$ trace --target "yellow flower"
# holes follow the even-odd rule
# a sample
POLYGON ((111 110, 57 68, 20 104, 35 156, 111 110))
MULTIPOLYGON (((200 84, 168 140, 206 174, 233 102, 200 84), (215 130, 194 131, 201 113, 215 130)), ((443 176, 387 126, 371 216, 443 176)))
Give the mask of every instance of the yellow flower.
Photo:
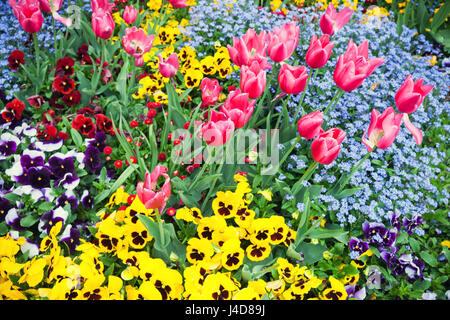
POLYGON ((197 225, 203 217, 202 216, 200 209, 196 208, 197 207, 191 208, 189 208, 185 206, 186 207, 181 208, 176 211, 176 216, 174 216, 178 219, 184 220, 188 222, 193 222, 197 225))
POLYGON ((226 219, 232 218, 235 216, 238 209, 242 203, 242 199, 239 195, 228 190, 227 192, 219 191, 216 193, 216 197, 212 203, 212 208, 215 214, 222 217, 226 219))
POLYGON ((183 62, 190 59, 194 59, 196 57, 196 53, 195 49, 190 46, 185 45, 179 52, 178 54, 178 58, 183 62))
POLYGON ((201 71, 206 75, 213 75, 217 72, 217 68, 215 62, 215 60, 213 56, 207 56, 200 61, 201 67, 201 71))
POLYGON ((346 300, 348 296, 343 283, 332 276, 330 276, 328 280, 331 286, 331 288, 326 289, 322 292, 320 296, 322 300, 346 300))
POLYGON ((205 299, 212 300, 231 300, 234 293, 239 289, 231 279, 226 275, 222 273, 212 274, 208 275, 204 282, 202 290, 202 294, 205 299))
POLYGON ((186 258, 190 263, 195 264, 201 261, 206 260, 212 257, 214 253, 214 250, 211 242, 205 239, 191 238, 188 243, 186 250, 186 258))
POLYGON ((225 242, 222 248, 222 254, 221 258, 223 267, 230 271, 238 269, 242 265, 245 254, 243 249, 240 246, 240 242, 238 238, 234 238, 225 242))
POLYGON ((442 244, 440 245, 445 246, 449 249, 450 249, 450 241, 449 240, 445 240, 440 243, 442 244))
POLYGON ((250 244, 246 249, 246 253, 248 258, 252 261, 261 261, 268 257, 271 251, 271 249, 270 245, 266 244, 250 244))
POLYGON ((171 269, 166 268, 161 270, 152 276, 149 281, 151 282, 160 293, 163 300, 180 300, 182 296, 184 290, 183 285, 183 277, 178 271, 171 269))
POLYGON ((161 8, 162 4, 162 0, 150 0, 147 2, 147 6, 150 10, 157 11, 161 8))
POLYGON ((135 249, 140 249, 144 248, 147 243, 153 239, 149 234, 146 228, 140 220, 135 223, 129 223, 124 226, 125 230, 124 234, 125 238, 124 238, 127 243, 131 247, 135 249))
POLYGON ((162 300, 162 296, 160 292, 151 281, 144 281, 140 286, 137 293, 137 297, 140 299, 147 300, 162 300))
POLYGON ((258 191, 258 194, 262 194, 264 198, 268 201, 272 201, 272 192, 270 190, 266 189, 261 191, 258 191))
POLYGON ((233 297, 233 300, 260 300, 261 298, 257 292, 252 287, 248 287, 238 291, 233 297))
POLYGON ((433 66, 437 63, 437 57, 434 55, 432 55, 430 60, 429 61, 430 65, 433 66))
POLYGON ((198 237, 203 239, 212 240, 213 238, 213 233, 216 232, 223 232, 227 226, 227 224, 224 218, 218 215, 213 215, 215 216, 205 217, 200 220, 198 224, 197 231, 198 237))
POLYGON ((10 257, 14 257, 20 249, 20 245, 24 244, 25 240, 24 238, 20 238, 22 239, 15 241, 17 240, 12 239, 8 232, 8 234, 4 237, 0 237, 0 257, 5 257, 3 256, 10 257))
POLYGON ((116 191, 116 192, 112 194, 110 198, 108 203, 104 206, 107 207, 112 207, 112 205, 119 205, 125 203, 127 203, 127 200, 129 196, 129 194, 124 191, 124 187, 119 187, 116 191))
POLYGON ((24 273, 18 281, 19 284, 23 283, 27 283, 30 287, 34 287, 40 283, 43 279, 44 275, 44 269, 47 264, 45 258, 39 258, 35 257, 30 261, 26 263, 23 268, 24 273))
POLYGON ((255 212, 247 207, 248 206, 241 206, 237 211, 234 220, 239 227, 248 228, 252 222, 255 216, 255 212))
POLYGON ((186 72, 184 78, 184 82, 187 88, 199 87, 201 81, 203 78, 203 74, 200 70, 194 69, 191 68, 191 69, 186 70, 186 72))

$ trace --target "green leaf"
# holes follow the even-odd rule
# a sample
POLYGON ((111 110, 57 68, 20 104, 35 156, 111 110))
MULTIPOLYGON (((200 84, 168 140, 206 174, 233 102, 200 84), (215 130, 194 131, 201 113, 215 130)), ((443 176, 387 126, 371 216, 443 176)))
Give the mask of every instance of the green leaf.
POLYGON ((428 264, 433 267, 437 267, 438 266, 438 262, 436 258, 432 255, 425 251, 423 251, 419 253, 419 256, 428 264))
POLYGON ((137 166, 130 164, 122 173, 119 177, 107 192, 103 192, 97 195, 94 199, 95 203, 99 203, 100 202, 104 199, 110 194, 111 194, 124 183, 135 170, 137 166))
POLYGON ((450 13, 450 2, 446 1, 444 5, 439 8, 438 12, 434 15, 433 20, 431 23, 431 30, 435 33, 438 29, 444 22, 448 17, 450 13))
POLYGON ((348 231, 344 231, 343 229, 315 229, 313 230, 307 234, 307 238, 314 239, 324 239, 331 238, 340 237, 344 236, 348 234, 348 231))
POLYGON ((44 202, 38 206, 38 210, 41 212, 47 212, 51 210, 55 207, 55 204, 51 202, 44 202))
POLYGON ((414 252, 419 253, 420 251, 420 243, 418 241, 413 238, 409 238, 409 243, 414 252))
POLYGON ((420 0, 418 5, 417 12, 417 21, 418 31, 421 33, 423 33, 426 26, 427 26, 429 19, 429 17, 426 6, 425 5, 423 0, 420 0))
POLYGON ((76 129, 72 128, 71 129, 71 136, 73 141, 77 147, 80 147, 83 143, 83 139, 79 132, 76 129))
POLYGON ((21 226, 26 228, 30 227, 36 223, 38 220, 39 222, 39 217, 36 217, 30 214, 29 215, 25 217, 20 220, 20 224, 21 226))
POLYGON ((323 259, 323 254, 327 249, 328 248, 322 245, 316 245, 309 243, 304 243, 306 242, 299 244, 298 251, 302 252, 304 257, 304 261, 306 265, 310 265, 318 261, 323 259))

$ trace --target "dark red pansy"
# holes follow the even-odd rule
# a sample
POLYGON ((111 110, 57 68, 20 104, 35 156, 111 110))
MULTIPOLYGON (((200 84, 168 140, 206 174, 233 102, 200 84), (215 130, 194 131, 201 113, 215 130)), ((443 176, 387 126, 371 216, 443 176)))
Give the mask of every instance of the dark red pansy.
POLYGON ((75 62, 72 58, 68 57, 64 57, 64 58, 59 59, 56 64, 56 69, 57 73, 61 73, 63 75, 69 76, 73 74, 74 73, 74 69, 73 67, 75 62))
POLYGON ((72 122, 71 126, 75 129, 81 132, 81 133, 90 137, 94 135, 95 133, 95 126, 91 118, 85 116, 81 114, 78 114, 72 122))
POLYGON ((54 90, 64 94, 68 94, 71 92, 75 89, 75 82, 70 78, 66 76, 63 76, 57 75, 54 80, 52 86, 54 90))
POLYGON ((81 65, 92 64, 92 61, 88 53, 88 45, 86 44, 84 44, 78 48, 77 54, 77 58, 79 62, 81 65))
POLYGON ((32 106, 36 108, 40 108, 45 102, 44 98, 39 95, 34 95, 27 98, 28 103, 32 106))
POLYGON ((97 114, 96 116, 95 114, 96 122, 97 126, 99 130, 112 134, 114 134, 114 130, 112 120, 103 114, 97 114))
POLYGON ((42 127, 39 127, 37 131, 37 135, 38 139, 43 140, 49 141, 52 140, 57 137, 57 131, 56 127, 50 124, 47 124, 42 127))
POLYGON ((74 90, 71 92, 63 96, 62 99, 66 105, 71 106, 77 105, 80 102, 81 98, 81 94, 78 90, 74 90))
POLYGON ((5 109, 2 113, 2 118, 8 122, 14 121, 12 120, 16 119, 19 120, 23 111, 25 107, 25 104, 21 101, 17 99, 14 99, 5 106, 6 111, 5 109))
POLYGON ((14 71, 17 71, 19 68, 21 64, 25 64, 24 55, 24 54, 22 51, 18 50, 13 50, 10 55, 8 59, 10 69, 14 71))

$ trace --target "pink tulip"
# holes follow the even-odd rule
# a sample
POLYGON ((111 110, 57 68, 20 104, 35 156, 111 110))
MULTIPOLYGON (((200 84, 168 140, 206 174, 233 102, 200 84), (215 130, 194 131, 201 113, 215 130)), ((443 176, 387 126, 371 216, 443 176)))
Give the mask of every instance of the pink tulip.
POLYGON ((143 66, 143 55, 147 52, 152 48, 153 42, 155 35, 147 35, 143 29, 132 26, 134 27, 125 29, 125 34, 122 38, 122 42, 124 50, 129 54, 134 57, 136 62, 136 66, 143 66))
POLYGON ((41 10, 47 13, 52 13, 52 12, 60 10, 63 0, 39 0, 40 4, 41 10))
POLYGON ((311 153, 314 160, 322 164, 327 165, 333 162, 337 157, 340 151, 340 146, 346 135, 344 131, 336 128, 332 128, 320 134, 313 141, 311 145, 311 153))
POLYGON ((392 145, 399 132, 401 123, 402 122, 403 114, 395 114, 394 108, 388 107, 381 115, 377 110, 373 109, 371 115, 371 120, 368 131, 363 133, 362 142, 366 146, 368 151, 372 152, 374 147, 376 146, 381 149, 385 149, 392 145), (368 141, 365 137, 367 132, 368 136, 368 141))
POLYGON ((287 59, 291 56, 298 45, 299 41, 300 28, 293 22, 284 24, 281 28, 275 27, 272 32, 269 33, 268 52, 271 59, 275 62, 279 62, 283 61, 287 59))
POLYGON ((297 126, 300 136, 304 138, 309 140, 314 138, 320 134, 323 133, 323 129, 321 127, 323 120, 324 114, 318 110, 306 115, 301 118, 298 122, 297 126))
POLYGON ((210 118, 208 122, 204 123, 201 128, 202 137, 208 145, 217 146, 225 144, 229 139, 235 128, 233 121, 227 117, 224 113, 211 110, 210 114, 210 118))
POLYGON ((306 68, 303 66, 292 66, 287 64, 283 64, 280 69, 278 77, 279 84, 282 91, 287 94, 298 94, 304 90, 305 88, 308 76, 306 68))
POLYGON ((146 172, 144 182, 139 182, 136 187, 137 195, 140 201, 144 204, 146 209, 158 209, 159 214, 162 213, 171 194, 170 178, 167 174, 168 169, 164 166, 160 165, 157 165, 152 172, 153 173, 146 172), (163 185, 158 191, 157 189, 157 181, 160 176, 162 176, 166 179, 163 185))
POLYGON ((115 27, 115 23, 111 13, 101 8, 100 8, 92 12, 91 21, 93 30, 96 36, 103 39, 108 39, 112 36, 115 27))
POLYGON ((426 95, 431 92, 434 87, 433 85, 423 85, 423 79, 419 79, 414 82, 412 76, 409 74, 397 92, 395 96, 395 102, 397 107, 400 112, 405 113, 411 113, 415 111, 422 103, 426 95))
POLYGON ((335 83, 343 90, 348 92, 358 88, 371 73, 386 60, 383 58, 376 58, 368 59, 368 41, 366 40, 357 47, 351 39, 350 39, 346 52, 339 57, 333 76, 335 83))
POLYGON ((313 35, 310 41, 310 45, 305 58, 307 63, 309 67, 314 68, 320 68, 324 66, 329 59, 331 55, 331 53, 334 43, 329 41, 329 35, 325 34, 318 39, 317 36, 313 35))
POLYGON ((248 121, 253 113, 254 108, 256 100, 249 100, 249 96, 247 93, 243 93, 238 89, 235 90, 230 92, 225 102, 221 107, 220 111, 224 113, 233 122, 236 129, 243 127, 248 121))
POLYGON ((18 4, 15 0, 9 0, 9 4, 13 9, 14 15, 15 15, 24 31, 31 33, 37 33, 41 28, 44 20, 40 6, 39 0, 19 0, 18 4))
POLYGON ((207 77, 203 78, 199 86, 202 92, 202 107, 205 107, 213 105, 218 101, 222 88, 219 84, 218 80, 216 79, 205 78, 207 77))
POLYGON ((188 0, 168 0, 169 3, 175 8, 183 8, 188 6, 187 1, 188 0))
POLYGON ((271 66, 266 57, 267 55, 267 34, 264 30, 258 35, 254 29, 248 29, 245 35, 240 38, 233 37, 233 46, 227 45, 230 58, 233 63, 239 66, 250 66, 253 61, 257 61, 263 69, 270 69, 271 66))
POLYGON ((256 61, 253 61, 250 67, 246 66, 241 66, 241 71, 240 88, 243 93, 248 93, 250 99, 255 99, 259 97, 263 92, 265 88, 266 84, 266 73, 256 61))
POLYGON ((321 17, 319 22, 322 32, 331 36, 346 25, 350 19, 354 11, 348 7, 342 9, 338 14, 333 4, 329 3, 325 12, 321 17))
POLYGON ((160 53, 159 56, 159 71, 163 77, 170 78, 174 77, 179 67, 179 63, 177 54, 176 53, 172 53, 165 61, 160 53))
POLYGON ((91 5, 93 13, 99 9, 102 9, 110 13, 112 13, 112 11, 115 6, 115 4, 114 3, 110 3, 109 0, 91 0, 91 5))
POLYGON ((123 20, 129 25, 135 22, 136 19, 138 14, 138 10, 136 9, 131 5, 127 6, 126 6, 123 13, 123 20))

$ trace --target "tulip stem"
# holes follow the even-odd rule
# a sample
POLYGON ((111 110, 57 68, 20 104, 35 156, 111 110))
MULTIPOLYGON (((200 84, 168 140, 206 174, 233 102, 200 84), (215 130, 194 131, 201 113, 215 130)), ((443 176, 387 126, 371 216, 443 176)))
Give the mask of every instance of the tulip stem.
POLYGON ((55 64, 59 57, 58 55, 57 46, 56 32, 55 23, 55 19, 52 14, 52 26, 53 30, 54 46, 54 50, 55 64))
POLYGON ((335 106, 337 103, 337 102, 343 94, 345 92, 342 89, 338 88, 334 96, 326 108, 324 112, 324 115, 328 115, 329 112, 332 105, 334 105, 333 108, 334 111, 335 106))
MULTIPOLYGON (((32 33, 35 50, 36 64, 36 71, 37 83, 40 83, 40 61, 39 57, 40 55, 38 41, 36 34, 37 33, 32 33)), ((36 89, 35 87, 36 93, 37 94, 39 94, 39 85, 36 84, 36 89)))

